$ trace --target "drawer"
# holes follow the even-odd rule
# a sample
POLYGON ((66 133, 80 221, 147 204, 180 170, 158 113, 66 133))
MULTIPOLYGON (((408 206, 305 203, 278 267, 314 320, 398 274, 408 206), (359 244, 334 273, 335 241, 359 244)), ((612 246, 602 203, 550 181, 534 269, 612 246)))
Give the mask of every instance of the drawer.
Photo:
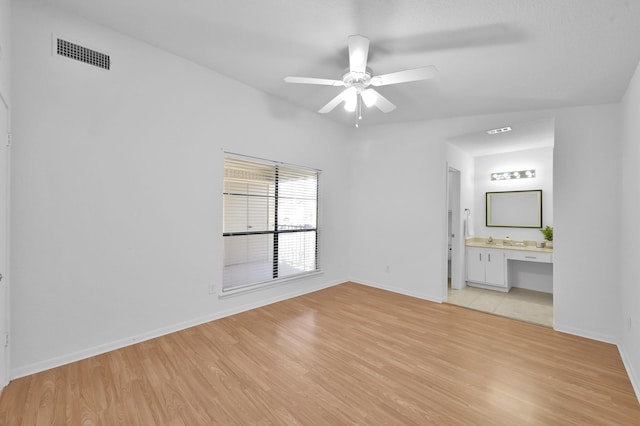
POLYGON ((507 255, 507 259, 510 260, 528 261, 533 262, 552 263, 552 253, 542 253, 526 251, 510 251, 507 255))

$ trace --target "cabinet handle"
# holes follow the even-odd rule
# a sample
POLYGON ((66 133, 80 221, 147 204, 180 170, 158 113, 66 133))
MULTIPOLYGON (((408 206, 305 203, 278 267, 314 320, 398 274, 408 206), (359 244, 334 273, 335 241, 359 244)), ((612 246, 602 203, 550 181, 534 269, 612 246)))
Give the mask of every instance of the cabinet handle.
POLYGON ((488 256, 488 262, 491 262, 490 255, 489 253, 488 256))
POLYGON ((482 261, 482 253, 479 253, 479 260, 482 261))
POLYGON ((530 259, 537 259, 537 257, 535 256, 525 256, 525 258, 530 259))

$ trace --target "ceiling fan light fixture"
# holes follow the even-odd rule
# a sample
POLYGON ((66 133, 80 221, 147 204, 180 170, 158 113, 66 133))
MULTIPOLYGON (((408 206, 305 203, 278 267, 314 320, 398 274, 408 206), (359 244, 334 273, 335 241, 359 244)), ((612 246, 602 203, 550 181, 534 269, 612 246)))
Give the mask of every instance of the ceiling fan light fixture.
POLYGON ((287 76, 284 80, 288 83, 323 85, 337 87, 341 86, 346 88, 332 99, 317 112, 325 115, 344 102, 344 109, 349 112, 355 112, 355 124, 358 128, 358 121, 362 119, 362 103, 367 107, 375 106, 384 113, 389 113, 397 107, 377 91, 369 86, 384 86, 430 79, 438 72, 434 65, 374 76, 372 70, 367 67, 370 43, 368 38, 360 35, 348 36, 349 66, 340 80, 306 77, 287 76))
POLYGON ((355 112, 356 107, 356 103, 355 101, 351 102, 352 101, 347 101, 346 103, 345 101, 344 109, 349 112, 355 112))
POLYGON ((353 87, 352 87, 347 89, 346 88, 344 109, 349 112, 354 112, 356 109, 357 99, 358 93, 357 95, 357 90, 353 87))
POLYGON ((361 96, 364 103, 366 107, 369 107, 374 106, 377 100, 376 92, 370 89, 367 89, 362 92, 361 96))

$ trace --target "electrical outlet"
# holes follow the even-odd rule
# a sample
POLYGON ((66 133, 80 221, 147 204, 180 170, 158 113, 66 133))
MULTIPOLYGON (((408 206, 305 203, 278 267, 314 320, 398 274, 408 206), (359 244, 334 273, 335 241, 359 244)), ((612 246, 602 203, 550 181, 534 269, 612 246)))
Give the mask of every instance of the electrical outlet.
POLYGON ((216 289, 214 284, 210 284, 208 288, 208 293, 211 295, 215 295, 216 293, 216 289))

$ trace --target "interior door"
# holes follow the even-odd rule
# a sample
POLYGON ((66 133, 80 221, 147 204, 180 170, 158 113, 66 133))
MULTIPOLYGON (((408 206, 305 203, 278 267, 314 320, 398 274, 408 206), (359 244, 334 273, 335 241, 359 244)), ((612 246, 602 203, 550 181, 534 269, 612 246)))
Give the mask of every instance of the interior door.
POLYGON ((459 170, 449 167, 448 207, 451 212, 451 225, 449 231, 451 258, 451 289, 463 289, 465 285, 463 273, 464 245, 465 236, 462 232, 461 221, 461 174, 459 170))
POLYGON ((7 272, 8 225, 8 178, 9 172, 8 149, 8 108, 3 99, 0 95, 0 273, 2 278, 0 280, 0 389, 4 387, 8 382, 8 358, 7 354, 8 350, 6 337, 8 329, 8 305, 7 272))

